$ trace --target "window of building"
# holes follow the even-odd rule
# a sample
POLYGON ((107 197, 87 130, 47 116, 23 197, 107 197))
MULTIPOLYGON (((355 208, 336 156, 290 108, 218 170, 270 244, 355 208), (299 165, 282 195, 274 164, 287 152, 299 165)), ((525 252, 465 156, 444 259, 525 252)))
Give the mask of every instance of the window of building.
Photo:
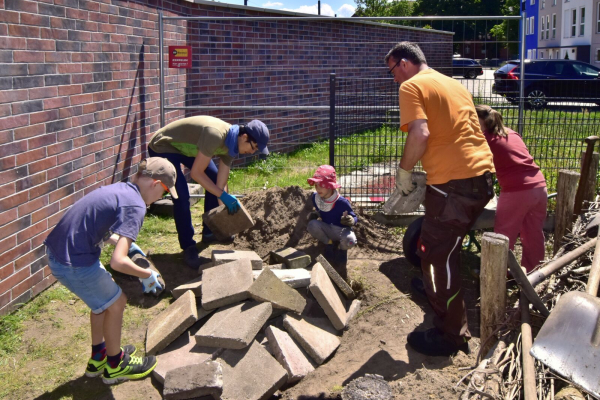
POLYGON ((545 9, 545 4, 546 0, 541 0, 540 5, 541 5, 541 9, 545 9))
POLYGON ((598 2, 597 5, 597 33, 600 33, 600 2, 598 2))
POLYGON ((535 59, 537 58, 537 49, 533 49, 532 52, 532 58, 535 59))
POLYGON ((531 59, 531 50, 527 50, 527 59, 531 59))
POLYGON ((535 0, 530 0, 530 5, 535 5, 535 0))
POLYGON ((584 35, 585 29, 585 7, 581 7, 583 8, 580 8, 580 14, 579 31, 579 35, 582 36, 584 35))
POLYGON ((553 39, 556 38, 556 25, 557 19, 556 14, 553 14, 552 17, 552 37, 553 39))
POLYGON ((549 39, 550 25, 550 16, 548 15, 546 15, 546 39, 549 39))
POLYGON ((572 14, 571 27, 571 37, 572 37, 576 36, 577 26, 577 11, 576 9, 572 9, 571 14, 572 14))
POLYGON ((556 6, 557 4, 557 0, 553 0, 553 2, 552 6, 556 6))
POLYGON ((539 56, 540 54, 540 59, 544 59, 544 52, 542 51, 540 51, 539 56))
POLYGON ((530 19, 530 28, 529 30, 531 34, 535 34, 535 24, 534 22, 535 18, 533 15, 530 19))
POLYGON ((545 20, 543 16, 542 15, 541 21, 541 25, 540 40, 542 40, 544 39, 545 31, 545 20))
POLYGON ((597 48, 596 50, 596 54, 595 61, 596 63, 600 63, 600 48, 597 48))

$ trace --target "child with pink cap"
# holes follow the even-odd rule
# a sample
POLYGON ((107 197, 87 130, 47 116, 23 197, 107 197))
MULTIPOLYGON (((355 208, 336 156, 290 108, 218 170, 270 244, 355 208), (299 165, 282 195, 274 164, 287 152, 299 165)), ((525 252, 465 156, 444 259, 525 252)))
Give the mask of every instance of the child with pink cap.
POLYGON ((337 183, 335 168, 330 165, 321 165, 316 171, 312 178, 308 178, 308 183, 315 186, 315 193, 310 197, 315 210, 310 214, 307 230, 311 235, 325 245, 325 251, 324 256, 340 274, 343 278, 347 277, 346 265, 347 261, 347 250, 357 244, 356 236, 352 229, 358 220, 348 200, 340 195, 337 190, 341 185, 337 183))

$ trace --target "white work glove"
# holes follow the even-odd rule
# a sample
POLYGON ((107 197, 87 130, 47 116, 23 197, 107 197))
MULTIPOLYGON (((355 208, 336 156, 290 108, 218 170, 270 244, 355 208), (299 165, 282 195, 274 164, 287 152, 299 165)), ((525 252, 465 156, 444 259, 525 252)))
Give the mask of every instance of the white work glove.
POLYGON ((417 186, 416 182, 412 182, 412 170, 405 170, 399 167, 397 171, 396 178, 396 188, 405 196, 411 193, 417 186))
POLYGON ((151 274, 149 278, 139 278, 139 279, 143 286, 144 293, 151 293, 155 294, 157 290, 160 291, 163 289, 158 279, 159 275, 155 270, 150 270, 151 274))

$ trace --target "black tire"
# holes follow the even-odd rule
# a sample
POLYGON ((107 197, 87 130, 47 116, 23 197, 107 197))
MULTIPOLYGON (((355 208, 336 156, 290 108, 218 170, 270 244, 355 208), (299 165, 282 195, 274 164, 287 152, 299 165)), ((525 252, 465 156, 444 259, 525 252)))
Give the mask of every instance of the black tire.
POLYGON ((541 109, 545 107, 547 103, 547 98, 546 91, 542 88, 534 88, 529 90, 526 96, 526 103, 530 108, 535 109, 541 109))
POLYGON ((476 79, 478 75, 476 70, 468 70, 466 74, 465 73, 465 78, 470 79, 476 79))
POLYGON ((403 251, 406 259, 414 266, 421 269, 421 259, 417 254, 418 246, 418 242, 420 237, 422 224, 425 217, 420 217, 412 222, 408 227, 404 235, 403 240, 403 251))

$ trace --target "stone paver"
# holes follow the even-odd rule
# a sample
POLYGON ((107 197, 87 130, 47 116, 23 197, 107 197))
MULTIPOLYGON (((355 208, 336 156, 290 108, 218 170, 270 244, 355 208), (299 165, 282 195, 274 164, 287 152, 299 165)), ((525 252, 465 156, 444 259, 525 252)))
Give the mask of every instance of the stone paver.
POLYGON ((283 263, 279 263, 277 264, 273 264, 267 265, 263 264, 263 269, 269 269, 280 270, 286 268, 286 267, 283 263))
POLYGON ((327 319, 307 318, 302 319, 297 316, 288 314, 284 318, 284 327, 291 337, 295 339, 317 364, 321 364, 335 351, 340 344, 340 340, 331 324, 327 319))
POLYGON ((254 341, 248 348, 241 350, 225 350, 216 361, 221 363, 223 371, 223 392, 221 398, 223 400, 265 400, 270 398, 287 380, 287 372, 258 342, 254 341))
POLYGON ((165 400, 189 399, 197 397, 210 395, 216 400, 220 399, 223 389, 223 380, 222 367, 220 363, 212 361, 185 366, 169 371, 166 376, 164 384, 163 395, 165 400))
POLYGON ((271 259, 276 263, 281 263, 286 264, 288 268, 292 269, 297 268, 304 268, 310 265, 311 259, 309 255, 301 251, 294 249, 296 248, 287 247, 271 252, 271 259))
POLYGON ((301 314, 306 304, 306 300, 295 290, 282 281, 270 270, 266 269, 260 275, 252 285, 249 290, 250 297, 258 301, 270 302, 274 308, 282 309, 292 311, 301 314))
POLYGON ((172 294, 175 299, 179 298, 180 296, 188 290, 191 290, 197 298, 200 298, 202 294, 201 287, 202 289, 202 277, 200 276, 184 284, 179 286, 172 290, 172 294))
POLYGON ((361 304, 361 300, 356 299, 352 301, 352 302, 347 313, 347 324, 357 315, 360 309, 361 304))
POLYGON ((211 258, 214 266, 216 266, 234 261, 245 258, 250 260, 252 265, 252 270, 261 270, 263 267, 263 261, 257 253, 253 251, 222 250, 213 250, 212 253, 211 258))
POLYGON ((148 325, 146 340, 146 353, 151 355, 155 354, 163 349, 183 333, 198 320, 196 298, 192 292, 188 291, 154 318, 148 325))
POLYGON ((153 375, 160 383, 164 383, 167 372, 174 369, 185 366, 195 364, 199 364, 210 360, 221 352, 223 349, 209 347, 197 346, 193 337, 191 337, 189 331, 186 331, 162 351, 158 354, 157 358, 158 362, 156 367, 153 371, 153 375))
POLYGON ((331 279, 347 298, 351 299, 355 299, 355 294, 351 287, 347 283, 331 265, 322 255, 316 257, 316 262, 320 263, 327 273, 331 279))
POLYGON ((253 301, 249 301, 233 305, 216 311, 200 329, 195 336, 196 343, 201 346, 220 347, 231 349, 241 349, 248 346, 252 341, 271 315, 272 307, 271 303, 258 303, 253 301))
MULTIPOLYGON (((160 199, 152 204, 150 207, 150 212, 155 215, 169 216, 173 218, 173 203, 171 199, 160 199)), ((203 194, 204 190, 201 185, 197 184, 192 184, 188 183, 188 189, 190 194, 203 194)), ((194 197, 189 198, 190 205, 194 205, 200 198, 194 197)))
POLYGON ((207 310, 218 308, 239 302, 248 298, 248 290, 253 282, 251 261, 246 259, 242 259, 233 262, 209 268, 203 271, 202 276, 202 307, 207 310))
POLYGON ((308 288, 323 309, 335 328, 341 330, 345 328, 347 320, 347 313, 344 305, 327 273, 320 263, 318 263, 313 266, 311 273, 311 282, 308 288))
POLYGON ((228 238, 231 236, 250 228, 254 226, 254 221, 243 205, 241 205, 240 210, 234 214, 230 215, 224 205, 222 205, 202 215, 203 220, 219 240, 223 240, 228 238))
POLYGON ((269 326, 265 332, 268 339, 268 345, 271 353, 287 371, 288 375, 288 383, 297 382, 314 370, 314 367, 288 333, 279 329, 274 326, 269 326))
MULTIPOLYGON (((311 275, 309 270, 302 268, 296 269, 271 269, 271 273, 272 272, 282 281, 292 288, 299 288, 308 287, 310 283, 311 275)), ((262 271, 254 271, 252 272, 254 280, 257 279, 264 270, 262 271)))

